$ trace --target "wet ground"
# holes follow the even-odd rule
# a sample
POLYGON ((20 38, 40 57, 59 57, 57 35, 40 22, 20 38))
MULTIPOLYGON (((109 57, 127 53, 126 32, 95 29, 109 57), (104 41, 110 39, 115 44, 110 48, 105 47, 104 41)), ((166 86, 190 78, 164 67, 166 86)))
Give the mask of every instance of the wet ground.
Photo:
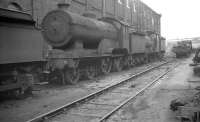
POLYGON ((144 94, 137 99, 137 100, 133 101, 125 106, 107 121, 112 122, 179 122, 181 121, 176 118, 176 113, 172 112, 169 108, 170 102, 174 99, 181 97, 187 97, 194 93, 195 92, 193 88, 194 88, 200 84, 196 78, 195 78, 196 83, 190 81, 194 79, 192 68, 188 65, 192 62, 190 57, 190 59, 183 60, 181 64, 166 76, 159 81, 161 82, 150 89, 144 94))

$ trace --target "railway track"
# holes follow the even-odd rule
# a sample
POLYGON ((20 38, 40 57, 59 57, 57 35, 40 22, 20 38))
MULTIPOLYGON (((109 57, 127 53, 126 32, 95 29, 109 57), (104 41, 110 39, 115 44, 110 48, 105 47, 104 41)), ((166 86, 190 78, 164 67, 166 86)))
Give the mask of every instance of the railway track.
POLYGON ((27 121, 28 122, 44 122, 42 121, 59 122, 61 120, 65 122, 98 122, 102 122, 106 121, 109 117, 123 106, 131 100, 134 99, 143 92, 154 84, 161 78, 173 69, 165 66, 170 64, 170 62, 166 62, 154 67, 150 68, 128 77, 125 79, 117 83, 102 89, 94 93, 88 95, 73 102, 60 107, 49 112, 27 121), (134 82, 141 77, 140 76, 145 75, 143 74, 148 74, 147 82, 134 82), (136 80, 133 82, 128 82, 128 81, 136 80), (150 80, 152 82, 149 82, 149 79, 153 79, 154 80, 150 80), (161 69, 159 70, 154 70, 156 69, 161 69), (158 75, 153 75, 153 74, 157 74, 158 75))

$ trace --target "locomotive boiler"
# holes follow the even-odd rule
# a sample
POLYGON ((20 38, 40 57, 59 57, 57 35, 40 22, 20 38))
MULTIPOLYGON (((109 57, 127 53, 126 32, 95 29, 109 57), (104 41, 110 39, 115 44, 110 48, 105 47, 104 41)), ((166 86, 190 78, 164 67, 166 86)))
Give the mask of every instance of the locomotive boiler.
POLYGON ((43 34, 46 41, 55 48, 67 48, 71 44, 78 40, 82 42, 86 46, 91 44, 98 45, 101 40, 105 38, 107 39, 116 40, 118 39, 118 28, 112 23, 105 22, 90 18, 79 15, 66 10, 68 9, 66 8, 60 8, 60 9, 53 11, 52 11, 46 15, 42 22, 43 34))
POLYGON ((75 83, 81 78, 93 79, 97 75, 101 73, 103 74, 107 74, 111 71, 120 71, 126 67, 130 67, 136 64, 142 63, 148 61, 148 55, 156 54, 160 52, 160 48, 161 42, 157 34, 155 39, 146 38, 148 34, 136 32, 130 30, 134 30, 131 26, 126 23, 113 18, 106 17, 99 19, 89 17, 76 14, 69 11, 64 4, 60 4, 58 9, 49 12, 44 18, 42 22, 42 32, 43 36, 47 43, 53 46, 48 55, 48 65, 51 72, 51 79, 53 79, 57 82, 66 83, 75 83))

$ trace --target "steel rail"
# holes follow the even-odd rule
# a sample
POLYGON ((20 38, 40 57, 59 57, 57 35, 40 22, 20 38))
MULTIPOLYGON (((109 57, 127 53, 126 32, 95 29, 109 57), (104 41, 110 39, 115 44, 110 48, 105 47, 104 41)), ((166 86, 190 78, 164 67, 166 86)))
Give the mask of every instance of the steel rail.
POLYGON ((157 66, 149 68, 145 70, 128 77, 129 78, 124 79, 121 81, 112 85, 106 87, 95 92, 85 96, 72 102, 62 106, 53 110, 38 116, 30 120, 26 121, 27 122, 42 122, 57 115, 62 113, 68 109, 79 104, 90 100, 91 99, 96 97, 104 93, 105 92, 110 90, 114 88, 127 82, 132 79, 142 75, 146 73, 151 71, 152 70, 160 67, 172 61, 167 61, 169 62, 165 62, 157 66))
POLYGON ((148 84, 143 88, 136 93, 136 94, 129 98, 118 106, 103 117, 98 121, 100 122, 104 122, 111 116, 121 108, 129 102, 134 99, 137 99, 135 98, 146 91, 144 90, 146 90, 154 84, 156 84, 159 80, 170 72, 175 68, 179 65, 177 65, 172 68, 168 70, 164 73, 159 76, 154 80, 150 83, 148 84))

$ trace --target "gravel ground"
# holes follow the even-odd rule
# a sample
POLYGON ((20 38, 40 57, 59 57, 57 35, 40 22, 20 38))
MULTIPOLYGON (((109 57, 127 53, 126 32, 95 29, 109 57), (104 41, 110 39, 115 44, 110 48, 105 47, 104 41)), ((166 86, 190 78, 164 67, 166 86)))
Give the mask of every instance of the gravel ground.
MULTIPOLYGON (((51 86, 47 85, 47 86, 40 87, 41 91, 34 91, 33 96, 27 98, 22 100, 11 100, 1 101, 0 104, 0 121, 3 122, 21 122, 26 121, 39 115, 66 104, 71 102, 88 94, 100 89, 117 82, 121 79, 122 79, 130 75, 138 72, 150 66, 150 64, 147 65, 133 68, 129 70, 124 71, 115 73, 111 73, 110 75, 106 76, 102 76, 92 81, 87 81, 81 82, 76 85, 58 86, 51 86)), ((156 65, 159 63, 157 62, 156 62, 151 65, 156 65)))
POLYGON ((197 86, 198 85, 187 81, 193 77, 192 72, 192 68, 187 64, 191 63, 191 58, 186 60, 181 64, 181 65, 176 68, 166 76, 159 81, 161 82, 150 89, 141 96, 137 98, 137 100, 131 102, 125 106, 114 115, 107 121, 112 122, 181 122, 175 117, 175 113, 174 113, 169 109, 169 105, 171 101, 171 100, 175 99, 179 97, 186 97, 194 93, 194 90, 190 90, 197 86))

